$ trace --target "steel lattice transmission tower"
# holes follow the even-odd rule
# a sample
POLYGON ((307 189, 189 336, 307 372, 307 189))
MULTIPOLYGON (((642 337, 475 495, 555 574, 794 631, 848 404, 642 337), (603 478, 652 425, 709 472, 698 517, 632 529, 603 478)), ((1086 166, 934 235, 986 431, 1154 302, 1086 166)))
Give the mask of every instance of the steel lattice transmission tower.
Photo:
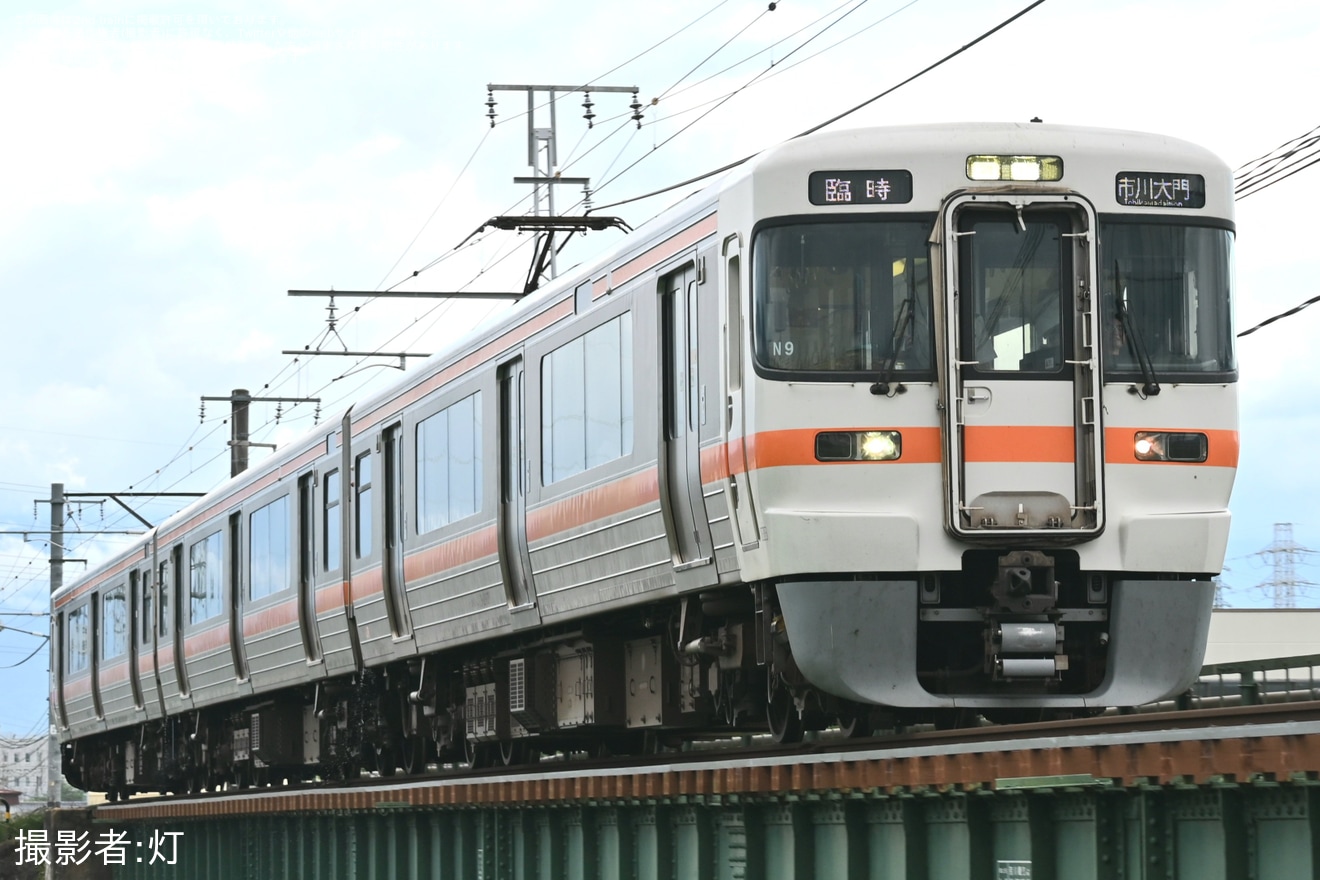
POLYGON ((1274 523, 1274 544, 1257 554, 1270 559, 1273 567, 1273 579, 1260 585, 1264 589, 1268 589, 1272 592, 1274 608, 1295 608, 1298 590, 1316 586, 1316 584, 1299 578, 1297 574, 1297 563, 1301 558, 1315 552, 1297 544, 1293 538, 1293 523, 1274 523))

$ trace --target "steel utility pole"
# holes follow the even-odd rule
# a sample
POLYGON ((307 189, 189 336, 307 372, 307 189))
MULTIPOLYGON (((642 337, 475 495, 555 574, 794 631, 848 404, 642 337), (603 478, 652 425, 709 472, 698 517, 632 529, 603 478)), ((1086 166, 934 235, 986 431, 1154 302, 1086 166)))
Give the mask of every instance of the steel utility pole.
MULTIPOLYGON (((56 701, 57 672, 60 646, 56 637, 56 618, 52 601, 50 620, 50 652, 48 682, 48 726, 46 762, 47 810, 45 826, 48 840, 55 841, 54 812, 62 802, 61 768, 56 701)), ((52 597, 63 586, 64 540, 63 528, 64 518, 64 484, 52 482, 50 504, 50 593, 52 597)), ((53 878, 53 860, 48 860, 46 868, 46 878, 53 878)))
POLYGON ((275 449, 275 444, 255 443, 249 441, 249 405, 253 402, 298 403, 321 403, 320 398, 272 397, 253 397, 247 389, 234 389, 228 397, 202 396, 201 401, 227 401, 231 403, 231 477, 236 476, 247 469, 249 462, 248 449, 253 446, 275 449))
MULTIPOLYGON (((559 93, 583 93, 584 118, 591 128, 595 116, 590 95, 594 92, 610 92, 631 93, 633 99, 631 104, 632 118, 640 129, 643 107, 638 98, 639 89, 634 86, 496 84, 488 84, 487 116, 493 129, 496 119, 494 93, 498 91, 518 91, 527 93, 528 142, 528 163, 534 172, 532 177, 514 177, 514 183, 533 185, 533 215, 542 217, 544 202, 548 217, 556 217, 554 187, 558 184, 582 185, 586 206, 590 207, 590 177, 563 177, 559 172, 556 139, 556 106, 559 93), (547 95, 549 127, 538 127, 536 123, 537 93, 547 95)), ((538 251, 543 244, 549 256, 549 279, 557 276, 555 250, 548 243, 553 231, 537 232, 538 251)))
MULTIPOLYGON (((122 530, 66 530, 64 526, 66 502, 69 498, 104 497, 115 501, 149 530, 153 525, 122 501, 122 497, 197 497, 202 493, 134 493, 66 493, 62 483, 52 483, 50 499, 49 560, 50 570, 49 581, 52 600, 50 609, 48 695, 48 725, 46 771, 47 803, 48 816, 53 817, 53 812, 62 802, 62 763, 58 738, 60 720, 56 700, 59 664, 63 659, 59 652, 63 649, 57 637, 57 616, 53 604, 53 597, 63 586, 63 567, 66 562, 87 560, 66 558, 63 538, 68 534, 140 534, 140 531, 122 530)), ((48 839, 54 841, 52 818, 47 823, 48 839)), ((25 536, 36 532, 30 531, 20 532, 25 536)))

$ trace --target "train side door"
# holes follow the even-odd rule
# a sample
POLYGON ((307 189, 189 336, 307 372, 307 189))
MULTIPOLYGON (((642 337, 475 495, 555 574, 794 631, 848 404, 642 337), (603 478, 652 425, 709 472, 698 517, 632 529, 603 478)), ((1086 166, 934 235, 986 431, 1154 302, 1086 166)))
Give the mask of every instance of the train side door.
POLYGON ((499 467, 498 552, 508 605, 515 626, 532 625, 539 622, 527 534, 527 493, 530 470, 527 455, 525 370, 522 358, 517 357, 498 367, 499 467))
POLYGON ((308 663, 320 662, 322 656, 317 611, 315 552, 316 543, 315 526, 316 514, 315 475, 309 472, 301 475, 298 480, 296 514, 298 617, 305 658, 308 663))
POLYGON ((1096 402, 1097 353, 1094 341, 1098 305, 1093 294, 1095 217, 1090 207, 1074 197, 1036 196, 1019 201, 990 203, 960 197, 946 208, 947 349, 947 460, 950 465, 950 523, 953 533, 968 537, 1047 536, 1066 541, 1094 536, 1103 528, 1101 418, 1096 402))
POLYGON ((101 660, 102 646, 105 635, 103 628, 103 591, 92 592, 88 608, 91 616, 89 653, 91 686, 94 710, 97 719, 104 719, 105 715, 101 687, 101 678, 102 664, 101 660))
POLYGON ((381 442, 382 475, 382 557, 381 561, 384 592, 392 633, 396 641, 412 637, 412 624, 407 599, 403 560, 404 554, 403 474, 402 459, 402 424, 397 422, 383 430, 381 442))
POLYGON ((185 651, 185 624, 188 618, 189 592, 186 587, 188 574, 183 561, 183 543, 176 543, 170 547, 168 560, 163 567, 161 621, 163 634, 168 631, 171 638, 174 683, 180 698, 186 700, 190 698, 190 692, 185 651))
POLYGON ((226 591, 229 602, 228 616, 229 644, 235 679, 240 682, 246 682, 249 676, 247 651, 243 626, 244 598, 247 581, 242 565, 244 557, 241 541, 243 540, 242 513, 236 512, 229 516, 227 526, 227 568, 226 591))
POLYGON ((700 463, 699 423, 701 399, 697 296, 698 283, 692 263, 660 279, 660 361, 661 448, 659 482, 661 499, 677 581, 681 587, 716 583, 710 527, 706 511, 700 463))
POLYGON ((161 570, 157 562, 155 543, 153 539, 150 551, 150 562, 143 572, 144 584, 144 600, 142 630, 143 641, 149 644, 150 663, 150 676, 158 707, 163 714, 166 710, 164 691, 162 681, 162 667, 160 655, 162 632, 157 622, 163 617, 162 611, 158 610, 165 599, 163 595, 164 585, 160 576, 161 570))
POLYGON ((141 710, 144 706, 141 676, 141 663, 143 656, 149 649, 149 643, 138 635, 141 631, 140 622, 146 609, 145 592, 147 585, 142 570, 135 569, 129 572, 129 579, 127 619, 128 640, 127 651, 128 678, 132 697, 135 708, 141 710))
POLYGON ((740 244, 737 236, 731 236, 725 241, 724 316, 727 396, 725 410, 725 447, 727 458, 728 487, 736 538, 745 550, 755 549, 759 542, 759 529, 752 497, 748 451, 746 404, 743 388, 743 362, 745 326, 741 301, 741 263, 740 244))

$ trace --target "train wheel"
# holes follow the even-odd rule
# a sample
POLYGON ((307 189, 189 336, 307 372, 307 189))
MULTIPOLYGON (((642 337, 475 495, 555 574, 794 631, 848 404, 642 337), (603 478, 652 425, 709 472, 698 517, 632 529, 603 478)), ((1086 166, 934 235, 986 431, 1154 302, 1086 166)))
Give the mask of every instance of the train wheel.
POLYGON ((843 736, 850 739, 870 736, 872 730, 871 713, 868 707, 849 703, 843 708, 838 717, 838 725, 843 736))
POLYGON ((802 741, 803 731, 802 719, 791 694, 786 688, 776 687, 767 703, 766 712, 770 735, 779 744, 794 744, 802 741))
POLYGON ((465 739, 464 743, 465 751, 465 760, 471 769, 478 769, 487 767, 492 764, 492 749, 489 743, 480 743, 470 739, 465 739))
POLYGON ((369 761, 373 769, 382 777, 391 777, 395 775, 399 761, 396 748, 390 743, 367 746, 369 761))
POLYGON ((409 775, 414 775, 424 772, 427 766, 428 750, 428 739, 422 734, 413 734, 405 737, 401 752, 401 761, 404 771, 409 775))
POLYGON ((499 751, 501 763, 505 766, 515 766, 530 763, 533 752, 529 744, 523 740, 510 740, 499 740, 499 751))

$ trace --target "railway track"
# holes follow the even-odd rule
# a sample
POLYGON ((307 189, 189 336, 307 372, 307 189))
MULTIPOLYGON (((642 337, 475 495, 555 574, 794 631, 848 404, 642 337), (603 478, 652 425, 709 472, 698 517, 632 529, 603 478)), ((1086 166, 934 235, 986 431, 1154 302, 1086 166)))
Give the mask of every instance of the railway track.
POLYGON ((774 746, 765 738, 710 744, 684 751, 638 757, 576 759, 557 756, 524 766, 476 770, 451 766, 413 777, 364 777, 357 780, 216 791, 184 796, 141 797, 96 808, 98 818, 135 820, 200 818, 210 816, 445 806, 556 803, 562 802, 791 795, 844 790, 902 790, 1114 785, 1285 779, 1301 774, 1320 774, 1320 700, 1139 714, 1112 714, 1086 719, 941 730, 919 730, 861 739, 830 737, 792 747, 774 746))

